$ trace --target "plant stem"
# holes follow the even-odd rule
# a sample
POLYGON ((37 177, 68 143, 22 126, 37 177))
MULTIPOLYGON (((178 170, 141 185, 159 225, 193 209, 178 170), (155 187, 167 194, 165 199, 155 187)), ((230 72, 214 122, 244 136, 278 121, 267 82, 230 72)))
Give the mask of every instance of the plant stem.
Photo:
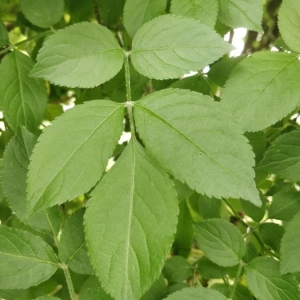
POLYGON ((125 55, 125 72, 126 90, 126 98, 127 102, 131 102, 131 88, 130 75, 129 60, 130 52, 126 52, 125 55))
POLYGON ((8 52, 13 49, 18 47, 24 44, 33 40, 38 39, 47 35, 50 33, 53 33, 50 31, 47 31, 37 34, 34 36, 24 40, 13 45, 10 45, 6 48, 1 51, 0 50, 0 55, 2 55, 8 52))
POLYGON ((125 72, 126 92, 126 98, 127 102, 125 104, 126 109, 127 107, 128 117, 129 115, 130 128, 132 136, 136 135, 135 134, 135 126, 133 114, 133 103, 131 100, 131 86, 130 75, 129 60, 130 52, 126 52, 125 55, 125 72))
POLYGON ((244 265, 243 261, 240 261, 236 275, 233 286, 232 287, 229 299, 233 299, 233 297, 235 293, 236 288, 240 278, 242 270, 244 265))
POLYGON ((71 300, 76 300, 76 296, 73 284, 69 270, 67 265, 66 264, 62 264, 62 266, 61 266, 64 272, 66 280, 68 287, 71 300))

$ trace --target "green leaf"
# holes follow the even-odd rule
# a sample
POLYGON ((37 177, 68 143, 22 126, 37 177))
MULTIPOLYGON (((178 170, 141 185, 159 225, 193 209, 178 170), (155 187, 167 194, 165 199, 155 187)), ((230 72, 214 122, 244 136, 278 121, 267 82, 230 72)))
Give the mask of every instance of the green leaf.
POLYGON ((98 8, 101 19, 105 22, 103 23, 108 26, 112 26, 119 22, 122 14, 125 2, 125 0, 97 0, 98 8))
POLYGON ((210 289, 201 287, 192 287, 190 288, 186 288, 170 295, 169 297, 165 298, 165 300, 197 300, 224 300, 228 299, 219 292, 215 290, 210 289))
POLYGON ((291 181, 296 182, 300 181, 300 155, 299 151, 300 143, 300 131, 295 130, 280 136, 274 141, 266 152, 262 160, 257 168, 259 170, 267 171, 273 173, 291 181))
POLYGON ((248 201, 241 200, 241 205, 246 215, 250 216, 255 222, 259 223, 263 218, 265 214, 266 210, 266 200, 265 198, 261 193, 260 198, 262 202, 262 206, 260 207, 258 207, 254 205, 250 202, 248 201))
POLYGON ((12 210, 20 220, 38 231, 51 234, 53 237, 57 237, 60 229, 61 219, 57 207, 54 207, 40 212, 28 220, 26 220, 27 213, 26 210, 26 180, 30 157, 34 146, 36 143, 37 138, 24 128, 20 128, 15 135, 10 141, 5 150, 3 161, 3 165, 1 173, 1 184, 8 203, 12 210))
POLYGON ((189 89, 187 90, 198 92, 203 94, 206 95, 212 96, 213 91, 210 80, 204 76, 200 75, 201 76, 197 75, 189 77, 180 79, 171 85, 170 88, 189 89))
POLYGON ((128 33, 132 38, 136 34, 137 30, 145 23, 160 15, 164 13, 167 5, 167 0, 127 0, 125 4, 124 11, 124 24, 128 33))
POLYGON ((199 21, 203 24, 205 24, 211 27, 215 26, 218 15, 218 9, 219 5, 218 0, 213 0, 209 1, 205 0, 172 0, 171 9, 171 13, 177 15, 185 16, 186 17, 193 18, 199 21))
POLYGON ((47 207, 62 203, 72 199, 88 191, 100 178, 123 130, 123 117, 124 107, 110 101, 96 101, 88 101, 86 104, 77 106, 70 110, 54 121, 52 126, 47 127, 39 139, 37 145, 34 150, 29 168, 27 192, 28 211, 34 213, 47 207), (44 153, 48 153, 47 157, 44 153))
POLYGON ((2 47, 9 44, 9 39, 7 30, 2 20, 0 18, 0 47, 2 47))
POLYGON ((69 24, 72 24, 85 21, 93 17, 94 13, 94 11, 95 1, 91 0, 85 0, 84 2, 84 6, 82 0, 65 0, 65 6, 70 16, 70 20, 69 24))
POLYGON ((208 219, 204 221, 195 224, 194 228, 196 240, 200 248, 209 259, 213 262, 219 265, 224 267, 228 267, 236 265, 240 262, 245 254, 246 250, 246 245, 240 232, 235 226, 227 221, 220 219, 208 219))
POLYGON ((177 78, 186 73, 200 70, 209 64, 213 62, 231 50, 231 46, 222 40, 213 29, 195 20, 172 15, 166 15, 154 19, 141 27, 136 34, 133 40, 133 48, 131 56, 132 62, 135 69, 142 74, 150 78, 160 79, 177 78), (202 43, 208 39, 210 43, 202 43))
POLYGON ((210 198, 204 195, 200 195, 195 193, 189 198, 189 202, 192 206, 195 211, 201 215, 203 219, 214 218, 219 218, 222 205, 221 200, 214 198, 210 198))
POLYGON ((299 230, 300 222, 300 212, 298 212, 292 219, 289 223, 283 236, 280 250, 281 254, 281 266, 280 270, 282 274, 300 272, 300 254, 299 250, 300 244, 299 230))
POLYGON ((64 85, 70 87, 79 87, 90 88, 101 84, 115 76, 121 70, 124 59, 124 54, 113 34, 106 28, 100 25, 86 22, 70 26, 65 29, 59 30, 46 41, 43 47, 40 51, 37 58, 37 63, 31 73, 35 77, 43 78, 55 84, 64 85))
POLYGON ((59 255, 60 260, 66 263, 72 271, 81 274, 86 274, 93 275, 94 273, 92 268, 88 257, 87 252, 84 234, 83 227, 83 218, 84 210, 80 209, 73 214, 66 222, 63 229, 60 241, 58 245, 58 249, 59 255))
POLYGON ((233 299, 234 300, 253 300, 253 297, 249 290, 243 285, 239 284, 238 284, 236 288, 235 293, 233 299))
POLYGON ((300 82, 297 77, 300 72, 300 63, 297 56, 292 54, 276 52, 258 52, 243 60, 234 68, 222 94, 222 103, 225 110, 231 113, 233 117, 241 126, 244 131, 256 131, 261 130, 273 124, 294 110, 300 103, 299 96, 300 82))
POLYGON ((142 296, 140 300, 155 300, 162 299, 166 296, 167 292, 167 289, 166 282, 163 276, 160 276, 158 280, 156 280, 149 290, 142 296))
POLYGON ((278 18, 279 18, 278 24, 279 28, 282 38, 289 48, 297 53, 300 53, 300 2, 292 0, 283 0, 282 4, 279 10, 278 18))
POLYGON ((33 24, 39 27, 44 28, 48 28, 55 24, 59 22, 63 15, 64 11, 64 0, 50 0, 52 1, 44 0, 20 0, 21 9, 26 18, 33 24))
POLYGON ((3 191, 11 208, 19 219, 23 222, 26 220, 27 213, 26 212, 26 179, 29 161, 33 148, 38 138, 32 134, 23 127, 18 130, 16 135, 11 139, 5 150, 3 158, 3 163, 1 173, 1 184, 3 188, 3 191))
POLYGON ((59 300, 61 299, 56 297, 50 296, 41 296, 37 298, 34 299, 37 300, 59 300))
POLYGON ((0 87, 0 105, 3 110, 5 118, 9 125, 15 131, 19 125, 24 125, 28 130, 33 132, 36 131, 38 126, 42 121, 48 100, 47 97, 46 88, 43 81, 39 79, 30 78, 28 73, 32 70, 34 63, 28 56, 18 51, 14 51, 5 56, 0 66, 0 74, 1 78, 0 87))
POLYGON ((169 284, 179 282, 183 282, 183 281, 188 279, 189 278, 193 275, 193 270, 192 266, 188 263, 186 259, 180 256, 174 256, 172 257, 166 261, 163 270, 163 274, 166 279, 167 279, 169 284))
POLYGON ((136 141, 132 140, 112 168, 103 179, 93 193, 85 215, 85 227, 87 244, 91 261, 103 287, 115 300, 139 299, 151 286, 158 277, 174 237, 176 227, 178 208, 174 190, 172 184, 165 173, 156 166, 136 141))
POLYGON ((277 252, 279 252, 280 245, 281 239, 284 233, 284 228, 281 226, 275 223, 264 223, 259 226, 259 235, 264 243, 268 246, 275 250, 277 252))
POLYGON ((145 144, 147 150, 167 171, 172 173, 175 177, 200 193, 219 198, 224 197, 242 198, 250 201, 257 205, 261 202, 253 180, 253 155, 245 138, 236 124, 220 108, 220 104, 213 101, 210 97, 184 90, 173 90, 169 89, 154 93, 135 103, 134 110, 134 117, 139 135, 145 144))
POLYGON ((294 189, 290 188, 292 189, 282 190, 280 191, 273 196, 273 199, 269 209, 268 217, 271 219, 276 219, 284 221, 290 221, 300 210, 300 193, 294 189))
POLYGON ((183 200, 179 202, 179 214, 177 228, 174 242, 173 246, 174 250, 174 252, 179 254, 180 255, 185 257, 189 256, 190 251, 192 246, 193 238, 193 233, 192 218, 189 209, 188 204, 186 200, 183 200))
POLYGON ((106 294, 104 290, 100 288, 87 288, 89 289, 85 289, 81 294, 80 292, 80 300, 113 300, 110 296, 106 294))
POLYGON ((219 266, 211 261, 205 256, 203 256, 197 263, 197 269, 199 273, 201 276, 202 277, 206 279, 213 279, 222 278, 225 276, 227 272, 227 268, 219 266))
POLYGON ((50 246, 39 237, 27 232, 7 227, 2 225, 0 228, 0 259, 1 263, 0 278, 0 288, 5 289, 24 289, 34 285, 36 285, 48 279, 54 274, 58 267, 58 263, 56 255, 50 246))
POLYGON ((244 0, 219 0, 220 6, 219 18, 221 22, 230 27, 235 28, 241 27, 245 27, 250 30, 261 32, 263 31, 262 28, 263 9, 263 5, 261 0, 250 0, 252 1, 244 0))
POLYGON ((261 257, 254 259, 251 263, 247 265, 245 269, 247 284, 250 290, 258 300, 272 300, 276 299, 285 300, 296 300, 300 299, 300 293, 298 289, 298 284, 296 280, 290 275, 280 275, 279 270, 279 262, 269 257, 261 257))
POLYGON ((224 56, 223 58, 222 58, 212 66, 208 74, 208 77, 214 81, 215 83, 221 87, 225 87, 224 86, 228 79, 232 71, 240 61, 244 58, 243 56, 233 57, 224 56))
POLYGON ((256 163, 260 162, 261 160, 262 159, 267 147, 267 142, 265 133, 261 131, 257 132, 246 132, 245 135, 249 141, 253 149, 253 151, 255 154, 255 159, 256 163))

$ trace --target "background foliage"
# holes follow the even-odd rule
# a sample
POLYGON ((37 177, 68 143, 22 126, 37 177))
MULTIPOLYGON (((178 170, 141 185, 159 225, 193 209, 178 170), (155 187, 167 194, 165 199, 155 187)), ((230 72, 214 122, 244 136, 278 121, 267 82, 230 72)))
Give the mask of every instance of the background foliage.
POLYGON ((300 2, 295 0, 113 0, 19 0, 0 0, 0 131, 1 179, 0 198, 0 299, 27 299, 175 300, 201 299, 206 300, 300 300, 299 282, 300 278, 300 193, 300 152, 299 110, 300 104, 300 2), (243 52, 237 57, 231 57, 232 43, 240 26, 247 29, 243 52))

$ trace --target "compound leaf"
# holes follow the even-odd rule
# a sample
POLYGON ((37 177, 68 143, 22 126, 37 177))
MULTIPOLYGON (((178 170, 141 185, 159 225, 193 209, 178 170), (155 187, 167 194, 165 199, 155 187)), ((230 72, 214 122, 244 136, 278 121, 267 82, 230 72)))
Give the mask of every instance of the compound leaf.
POLYGON ((218 0, 213 0, 209 1, 205 0, 172 0, 171 9, 172 14, 193 18, 199 21, 203 24, 205 24, 211 27, 214 27, 216 23, 218 15, 218 11, 219 5, 218 0))
POLYGON ((245 269, 246 277, 247 284, 250 290, 258 300, 272 300, 276 299, 285 300, 300 300, 300 293, 298 289, 298 284, 292 275, 280 275, 279 270, 279 262, 269 257, 259 257, 254 259, 247 265, 245 269))
POLYGON ((29 77, 29 72, 32 70, 34 63, 28 56, 18 51, 14 51, 5 56, 0 66, 0 74, 1 78, 0 87, 0 105, 3 110, 5 118, 12 129, 16 130, 19 125, 24 125, 28 130, 33 132, 36 131, 43 118, 46 107, 48 102, 45 84, 42 80, 29 77))
POLYGON ((244 27, 250 30, 262 32, 263 5, 261 0, 254 0, 250 1, 246 0, 219 0, 220 6, 219 18, 221 22, 230 27, 236 28, 239 27, 244 27))
POLYGON ((279 19, 278 24, 281 35, 284 41, 290 49, 300 54, 300 2, 292 0, 284 0, 280 8, 278 17, 279 19))
POLYGON ((163 300, 226 300, 227 298, 219 292, 218 291, 207 288, 199 287, 194 287, 190 288, 187 288, 179 291, 172 294, 163 300))
POLYGON ((241 261, 245 254, 246 250, 246 245, 244 242, 243 237, 239 230, 232 224, 225 220, 219 219, 208 219, 204 221, 196 224, 195 224, 194 228, 196 240, 200 248, 209 259, 213 262, 219 265, 224 267, 228 267, 236 265, 241 261))
POLYGON ((141 27, 136 34, 133 40, 132 63, 135 69, 142 74, 150 78, 161 79, 177 78, 187 72, 200 70, 209 64, 213 62, 231 50, 231 46, 222 40, 222 39, 212 28, 202 24, 196 20, 172 15, 166 15, 154 19, 141 27))
POLYGON ((1 263, 0 274, 0 289, 24 289, 34 285, 36 285, 48 279, 54 274, 58 267, 58 261, 54 252, 50 246, 39 237, 27 232, 1 225, 0 228, 0 259, 1 263))
POLYGON ((299 228, 300 224, 300 212, 298 212, 290 222, 287 227, 285 232, 282 238, 281 247, 281 266, 280 270, 282 274, 298 272, 300 271, 300 254, 299 250, 300 244, 299 228))
POLYGON ((296 182, 300 181, 300 154, 299 150, 300 144, 300 131, 296 130, 287 133, 280 136, 274 141, 266 152, 264 156, 257 169, 267 171, 275 174, 286 179, 296 182))
POLYGON ((200 193, 219 198, 224 197, 242 198, 260 206, 261 202, 253 180, 254 175, 251 167, 254 163, 253 154, 245 138, 236 124, 223 111, 219 109, 220 105, 207 96, 185 90, 174 90, 170 89, 154 93, 135 103, 134 110, 134 116, 138 132, 145 145, 146 149, 167 171, 172 173, 175 177, 200 193))
POLYGON ((117 300, 138 299, 149 289, 155 280, 159 277, 164 261, 173 241, 176 228, 178 210, 177 201, 172 183, 165 173, 155 165, 136 141, 132 140, 116 163, 99 184, 93 193, 85 215, 85 224, 86 238, 92 264, 103 288, 117 300))
POLYGON ((70 269, 76 273, 93 275, 94 273, 92 268, 88 257, 87 252, 84 234, 83 227, 83 218, 84 210, 82 209, 75 212, 66 222, 64 226, 60 241, 58 245, 59 258, 68 265, 70 269))
POLYGON ((78 105, 55 120, 52 125, 47 127, 44 132, 40 137, 32 155, 28 175, 27 195, 28 207, 28 212, 33 214, 47 207, 62 203, 72 199, 88 191, 100 178, 123 130, 123 119, 124 107, 113 102, 104 100, 103 101, 95 100, 82 105, 78 105))
POLYGON ((20 0, 21 9, 26 18, 33 24, 39 27, 44 28, 48 28, 57 23, 62 18, 64 11, 64 0, 50 0, 52 1, 44 0, 20 0))
POLYGON ((294 110, 300 103, 299 96, 300 82, 297 77, 300 72, 300 63, 297 56, 292 54, 275 52, 260 52, 254 54, 250 57, 244 59, 234 68, 228 81, 223 91, 222 100, 223 107, 232 114, 234 119, 238 122, 245 131, 256 131, 264 129, 273 124, 294 110))
POLYGON ((160 15, 165 11, 167 4, 167 0, 127 0, 125 4, 124 11, 124 24, 127 31, 132 38, 139 28, 145 23, 160 15))
POLYGON ((124 58, 124 54, 113 34, 106 28, 100 25, 85 22, 70 26, 65 29, 59 30, 46 41, 43 47, 40 51, 37 58, 37 63, 31 73, 35 77, 39 77, 56 84, 72 87, 80 87, 89 88, 97 86, 115 76, 122 68, 124 58))

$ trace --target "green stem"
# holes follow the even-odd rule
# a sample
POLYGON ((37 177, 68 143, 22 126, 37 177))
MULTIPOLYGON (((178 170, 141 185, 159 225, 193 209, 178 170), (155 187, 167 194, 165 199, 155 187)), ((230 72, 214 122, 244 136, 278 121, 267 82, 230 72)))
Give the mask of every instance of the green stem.
POLYGON ((126 109, 127 107, 128 117, 129 115, 130 128, 132 136, 132 138, 135 134, 135 126, 133 114, 133 103, 131 100, 131 84, 130 75, 129 60, 130 52, 126 52, 125 55, 125 72, 126 92, 126 98, 127 102, 125 104, 126 109))
POLYGON ((233 286, 232 287, 229 299, 233 299, 237 285, 240 279, 241 273, 244 265, 243 261, 240 261, 236 275, 233 286))
POLYGON ((2 55, 8 52, 13 49, 23 45, 24 44, 33 40, 35 40, 45 36, 52 32, 50 31, 47 31, 37 34, 34 36, 24 40, 13 45, 10 45, 6 48, 1 51, 0 50, 0 55, 2 55))
POLYGON ((130 52, 126 52, 125 55, 125 72, 126 90, 126 98, 127 102, 130 102, 131 100, 131 84, 130 75, 129 60, 130 52))
POLYGON ((76 296, 72 280, 68 267, 66 264, 62 264, 62 268, 64 272, 66 280, 68 287, 71 300, 76 300, 76 296))

